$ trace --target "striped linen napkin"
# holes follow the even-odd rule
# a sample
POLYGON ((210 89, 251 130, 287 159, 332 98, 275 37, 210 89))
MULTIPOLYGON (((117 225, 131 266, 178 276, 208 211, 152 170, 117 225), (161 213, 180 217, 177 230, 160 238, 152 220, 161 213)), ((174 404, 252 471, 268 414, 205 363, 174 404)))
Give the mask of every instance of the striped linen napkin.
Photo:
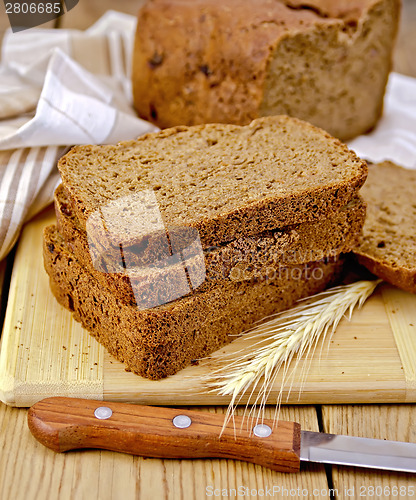
POLYGON ((23 224, 51 202, 54 190, 60 180, 56 165, 57 160, 73 144, 110 143, 131 139, 158 128, 136 117, 131 104, 130 65, 136 18, 109 10, 101 19, 85 32, 74 30, 51 30, 33 29, 17 33, 7 32, 3 42, 0 75, 0 260, 4 258, 16 242, 23 224))

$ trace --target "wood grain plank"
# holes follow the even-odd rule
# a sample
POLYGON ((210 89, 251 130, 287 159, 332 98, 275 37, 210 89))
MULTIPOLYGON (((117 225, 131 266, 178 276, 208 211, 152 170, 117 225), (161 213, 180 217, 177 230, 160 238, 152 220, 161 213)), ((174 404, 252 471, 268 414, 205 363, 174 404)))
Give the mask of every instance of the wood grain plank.
POLYGON ((119 0, 116 2, 109 0, 91 0, 85 1, 81 0, 75 7, 60 18, 59 27, 67 29, 78 29, 83 30, 89 27, 95 22, 108 10, 116 10, 127 14, 136 15, 145 0, 119 0))
MULTIPOLYGON (((322 406, 324 432, 372 438, 412 442, 416 442, 416 405, 383 405, 343 406, 322 406)), ((349 497, 345 494, 346 489, 355 492, 349 498, 358 498, 362 492, 364 498, 388 499, 397 497, 410 498, 416 493, 416 475, 412 474, 375 471, 368 469, 354 469, 346 467, 332 467, 332 477, 334 486, 339 492, 337 498, 342 499, 349 497), (403 488, 402 492, 406 491, 407 494, 393 495, 392 490, 394 486, 403 488), (371 487, 381 487, 380 495, 371 495, 371 487), (414 489, 413 495, 409 492, 414 489)))
MULTIPOLYGON (((66 500, 98 498, 102 500, 120 498, 124 500, 145 499, 173 499, 199 500, 206 497, 206 488, 221 489, 236 489, 240 487, 259 490, 276 486, 290 490, 304 489, 309 492, 329 489, 323 466, 308 464, 303 466, 300 474, 284 474, 243 462, 228 460, 171 460, 149 459, 105 451, 92 450, 57 454, 38 443, 29 432, 26 421, 27 411, 0 405, 0 498, 12 498, 17 500, 54 499, 66 500)), ((282 408, 281 419, 298 421, 306 430, 319 430, 315 408, 297 406, 282 408)), ((224 408, 209 407, 198 410, 219 413, 224 413, 224 408)), ((268 408, 266 417, 272 417, 273 410, 268 408)), ((330 496, 318 494, 313 498, 328 498, 330 496)), ((245 498, 256 498, 252 495, 245 498)))
POLYGON ((75 322, 68 324, 67 319, 55 315, 56 301, 50 291, 47 277, 42 265, 42 229, 51 219, 52 209, 42 213, 24 227, 18 246, 15 257, 2 338, 0 388, 2 400, 20 406, 19 398, 27 399, 31 390, 24 381, 28 379, 38 380, 36 399, 41 399, 56 390, 62 395, 76 395, 81 387, 86 398, 102 399, 103 348, 77 327, 75 322), (86 359, 86 363, 79 362, 86 359))
POLYGON ((405 292, 397 290, 394 294, 391 288, 382 288, 382 295, 390 324, 394 334, 395 340, 402 363, 403 370, 405 375, 407 389, 406 402, 414 402, 416 398, 416 324, 411 317, 415 307, 412 295, 405 292))

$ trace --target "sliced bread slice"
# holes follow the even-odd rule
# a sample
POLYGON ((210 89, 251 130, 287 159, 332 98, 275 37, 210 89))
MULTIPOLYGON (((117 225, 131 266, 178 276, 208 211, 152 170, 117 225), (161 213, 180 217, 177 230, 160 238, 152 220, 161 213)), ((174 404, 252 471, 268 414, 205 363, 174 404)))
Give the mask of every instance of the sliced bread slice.
POLYGON ((299 299, 323 290, 337 280, 342 270, 343 259, 288 268, 288 272, 271 281, 232 283, 218 286, 204 293, 195 294, 155 308, 141 311, 116 299, 114 295, 104 291, 102 286, 79 264, 75 257, 66 247, 55 226, 48 226, 44 232, 44 265, 49 276, 52 290, 59 302, 74 314, 74 318, 78 321, 119 360, 126 364, 127 369, 148 378, 159 379, 175 373, 195 359, 209 354, 232 340, 234 336, 249 328, 264 317, 289 307, 299 299))
POLYGON ((351 251, 358 244, 365 217, 365 204, 357 197, 328 219, 290 226, 281 230, 267 231, 254 236, 239 239, 217 247, 213 247, 203 253, 204 262, 200 262, 198 254, 181 263, 160 269, 152 265, 152 251, 147 255, 148 261, 144 263, 134 251, 134 246, 121 249, 112 247, 112 251, 102 255, 97 259, 91 255, 86 233, 81 228, 76 215, 72 213, 69 199, 64 187, 60 184, 55 193, 55 206, 58 230, 63 237, 67 246, 83 266, 110 292, 122 301, 131 305, 141 305, 148 307, 173 300, 194 290, 207 289, 224 281, 246 281, 254 278, 271 278, 278 273, 280 268, 288 265, 309 263, 351 251), (190 277, 199 277, 198 267, 204 274, 199 281, 191 280, 190 287, 184 277, 184 264, 190 277), (135 267, 130 269, 122 266, 123 262, 135 263, 135 267))
POLYGON ((322 130, 302 121, 284 116, 259 118, 246 126, 217 124, 172 128, 113 146, 77 146, 62 158, 58 165, 64 185, 68 192, 83 230, 88 229, 90 237, 98 243, 109 240, 111 244, 127 246, 142 242, 152 234, 157 238, 166 236, 161 228, 191 227, 198 231, 203 248, 273 229, 329 217, 353 198, 366 179, 367 165, 343 144, 322 130), (148 204, 151 216, 142 216, 148 204))
POLYGON ((370 165, 368 179, 361 192, 367 204, 367 217, 364 225, 362 242, 354 251, 358 258, 359 262, 374 274, 396 286, 412 293, 416 293, 416 171, 402 168, 390 162, 370 165))

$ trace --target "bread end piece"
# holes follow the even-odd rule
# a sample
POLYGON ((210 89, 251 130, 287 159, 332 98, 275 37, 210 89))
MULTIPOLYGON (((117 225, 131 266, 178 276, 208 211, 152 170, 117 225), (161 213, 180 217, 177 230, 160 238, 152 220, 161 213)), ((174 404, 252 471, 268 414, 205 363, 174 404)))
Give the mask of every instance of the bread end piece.
POLYGON ((369 164, 369 172, 368 179, 360 192, 367 204, 367 216, 363 231, 363 237, 361 243, 354 251, 360 264, 364 265, 370 272, 390 283, 408 292, 416 293, 416 203, 415 199, 416 181, 416 171, 405 169, 389 161, 378 164, 369 164))

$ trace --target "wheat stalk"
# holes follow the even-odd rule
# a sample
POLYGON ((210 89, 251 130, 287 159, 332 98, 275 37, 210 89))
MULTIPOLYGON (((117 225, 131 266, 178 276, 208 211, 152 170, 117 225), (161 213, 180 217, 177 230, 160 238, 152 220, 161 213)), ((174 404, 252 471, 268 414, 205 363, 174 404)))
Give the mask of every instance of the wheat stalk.
MULTIPOLYGON (((357 306, 360 308, 382 280, 374 281, 360 281, 347 285, 338 286, 301 301, 293 308, 273 316, 265 322, 250 330, 242 336, 243 346, 237 353, 226 354, 217 358, 220 367, 211 372, 205 379, 206 386, 221 395, 231 397, 225 420, 223 430, 234 415, 234 411, 241 399, 251 388, 246 409, 257 387, 259 391, 248 415, 253 417, 255 410, 259 405, 257 420, 264 415, 265 405, 278 373, 283 369, 282 382, 276 405, 275 421, 277 421, 285 381, 292 379, 301 359, 304 355, 304 362, 301 374, 302 387, 318 342, 332 336, 340 321, 346 314, 350 320, 353 311, 357 306), (289 366, 295 357, 297 361, 289 374, 289 366), (249 341, 245 347, 244 341, 249 341)), ((289 385, 288 398, 291 389, 289 385)))

